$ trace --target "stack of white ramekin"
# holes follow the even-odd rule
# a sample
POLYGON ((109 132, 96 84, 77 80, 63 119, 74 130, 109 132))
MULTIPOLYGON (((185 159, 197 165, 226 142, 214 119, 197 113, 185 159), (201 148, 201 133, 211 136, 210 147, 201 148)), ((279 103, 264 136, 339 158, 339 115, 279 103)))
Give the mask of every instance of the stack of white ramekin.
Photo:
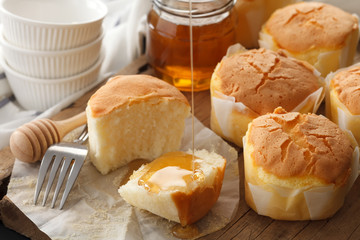
POLYGON ((84 88, 97 80, 103 58, 102 47, 103 32, 102 23, 107 11, 106 5, 98 0, 3 0, 0 6, 2 27, 0 35, 0 41, 2 48, 1 62, 10 86, 18 102, 26 109, 42 111, 54 105, 68 96, 84 88))

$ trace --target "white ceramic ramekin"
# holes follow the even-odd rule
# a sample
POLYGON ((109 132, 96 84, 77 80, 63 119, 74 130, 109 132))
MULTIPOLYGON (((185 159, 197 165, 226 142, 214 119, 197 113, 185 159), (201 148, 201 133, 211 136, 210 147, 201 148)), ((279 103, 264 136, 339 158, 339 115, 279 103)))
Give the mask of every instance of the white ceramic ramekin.
POLYGON ((3 56, 9 67, 13 68, 17 72, 30 77, 51 79, 64 78, 77 74, 84 71, 93 65, 99 57, 103 38, 103 34, 99 35, 99 37, 93 41, 85 45, 79 47, 66 50, 52 51, 47 51, 29 50, 15 46, 6 41, 0 31, 0 43, 2 47, 3 56))
POLYGON ((62 50, 77 47, 93 41, 101 34, 102 22, 107 12, 107 8, 105 4, 98 0, 6 0, 2 0, 0 5, 1 19, 3 26, 3 34, 5 39, 12 44, 19 47, 35 50, 62 50))
POLYGON ((67 78, 53 79, 51 80, 28 77, 17 72, 10 68, 4 60, 4 58, 0 58, 0 62, 4 70, 10 86, 16 98, 20 105, 29 110, 34 110, 43 111, 55 105, 65 98, 89 85, 97 80, 102 62, 105 55, 102 53, 96 63, 89 69, 79 74, 67 78))

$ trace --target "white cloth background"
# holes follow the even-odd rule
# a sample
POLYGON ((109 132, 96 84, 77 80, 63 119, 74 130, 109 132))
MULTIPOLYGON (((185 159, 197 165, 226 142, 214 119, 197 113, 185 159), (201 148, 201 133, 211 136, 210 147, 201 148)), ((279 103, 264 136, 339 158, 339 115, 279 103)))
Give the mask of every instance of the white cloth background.
POLYGON ((145 30, 145 17, 151 6, 151 0, 103 0, 108 7, 108 13, 104 20, 103 26, 105 30, 105 35, 102 45, 105 51, 105 58, 102 65, 98 81, 84 89, 68 97, 54 106, 43 112, 25 110, 17 103, 7 82, 6 77, 3 72, 2 68, 0 68, 0 149, 8 145, 11 133, 18 127, 25 123, 37 118, 47 118, 57 113, 69 105, 105 78, 117 72, 140 55, 143 48, 141 39, 145 30))

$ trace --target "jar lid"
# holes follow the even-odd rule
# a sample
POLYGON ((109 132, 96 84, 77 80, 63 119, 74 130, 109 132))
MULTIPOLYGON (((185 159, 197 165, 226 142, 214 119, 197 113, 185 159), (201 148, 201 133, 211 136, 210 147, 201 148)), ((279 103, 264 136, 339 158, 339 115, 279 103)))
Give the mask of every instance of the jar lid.
MULTIPOLYGON (((220 14, 225 12, 229 10, 233 7, 235 0, 192 0, 191 11, 192 17, 196 18, 197 17, 206 17, 220 14)), ((175 15, 182 16, 186 16, 186 17, 190 16, 190 9, 189 0, 153 0, 154 5, 155 5, 160 9, 175 15)))

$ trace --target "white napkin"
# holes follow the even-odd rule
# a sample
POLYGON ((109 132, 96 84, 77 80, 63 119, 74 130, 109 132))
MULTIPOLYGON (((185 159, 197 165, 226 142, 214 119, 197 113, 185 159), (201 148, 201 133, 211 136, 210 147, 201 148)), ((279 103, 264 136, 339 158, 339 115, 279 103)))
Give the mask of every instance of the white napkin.
POLYGON ((131 1, 125 0, 103 0, 108 7, 108 13, 104 20, 103 26, 105 30, 105 34, 102 45, 105 51, 105 58, 102 64, 98 80, 94 83, 86 88, 64 99, 56 105, 43 112, 32 111, 24 110, 16 101, 14 97, 1 67, 0 68, 0 149, 8 145, 11 133, 18 127, 25 123, 37 118, 48 118, 61 111, 72 103, 103 80, 115 73, 138 57, 144 48, 141 44, 144 36, 145 22, 145 17, 151 6, 151 0, 135 0, 131 1))

